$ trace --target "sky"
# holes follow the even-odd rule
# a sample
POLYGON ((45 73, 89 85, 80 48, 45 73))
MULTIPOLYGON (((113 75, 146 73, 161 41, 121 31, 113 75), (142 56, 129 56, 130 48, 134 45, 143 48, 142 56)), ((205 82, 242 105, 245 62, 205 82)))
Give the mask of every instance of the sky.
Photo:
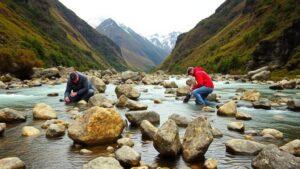
POLYGON ((90 24, 91 26, 96 27, 105 19, 110 18, 129 27, 138 33, 144 36, 148 36, 156 33, 161 34, 167 34, 174 31, 186 32, 195 27, 198 22, 214 13, 215 11, 225 0, 58 0, 61 2, 68 8, 75 12, 78 16, 90 24))

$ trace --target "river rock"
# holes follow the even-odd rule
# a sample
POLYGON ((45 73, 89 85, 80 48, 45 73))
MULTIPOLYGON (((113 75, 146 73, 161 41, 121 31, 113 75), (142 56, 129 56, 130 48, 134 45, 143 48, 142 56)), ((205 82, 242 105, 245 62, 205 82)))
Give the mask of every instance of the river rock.
POLYGON ((106 143, 110 143, 116 141, 121 134, 125 126, 124 122, 120 114, 114 109, 103 108, 95 106, 85 111, 82 116, 77 118, 74 122, 69 125, 68 136, 77 143, 80 143, 90 145, 106 143))
POLYGON ((174 120, 177 125, 177 126, 182 127, 187 127, 188 125, 191 121, 191 120, 186 117, 179 114, 173 113, 175 114, 170 115, 169 118, 170 119, 174 120))
POLYGON ((284 89, 282 85, 278 83, 274 84, 273 84, 269 86, 270 89, 275 90, 283 90, 284 89))
POLYGON ((153 100, 155 104, 161 104, 162 102, 162 100, 160 99, 155 99, 153 100))
POLYGON ((157 113, 153 111, 132 111, 125 113, 125 115, 126 117, 132 125, 137 125, 139 126, 143 120, 147 120, 153 124, 159 124, 160 120, 160 115, 157 113))
POLYGON ((178 154, 180 153, 181 148, 181 144, 179 136, 179 131, 178 127, 175 122, 171 119, 168 119, 158 130, 155 134, 153 139, 153 143, 154 147, 161 155, 170 157, 174 157, 178 154))
POLYGON ((300 101, 298 98, 297 100, 293 99, 295 100, 290 100, 287 104, 289 109, 293 111, 300 112, 300 101))
POLYGON ((279 82, 281 84, 283 88, 288 89, 294 89, 295 88, 297 84, 295 80, 289 80, 291 81, 285 80, 283 80, 279 82))
POLYGON ((125 84, 123 85, 118 85, 115 90, 115 94, 116 92, 118 99, 121 95, 125 95, 127 98, 135 100, 139 98, 140 96, 141 95, 139 91, 135 89, 130 85, 129 84, 125 84))
POLYGON ((242 120, 251 120, 252 119, 251 115, 248 114, 243 112, 237 112, 235 116, 237 118, 235 119, 242 120))
POLYGON ((121 138, 117 140, 118 145, 121 147, 125 145, 131 147, 135 146, 134 145, 134 142, 129 138, 121 138))
POLYGON ((219 102, 218 97, 215 93, 212 93, 208 95, 207 98, 208 101, 219 102))
POLYGON ((33 116, 35 119, 44 120, 55 119, 57 118, 57 114, 53 109, 52 107, 44 103, 40 103, 36 104, 33 110, 33 116))
POLYGON ((260 98, 260 93, 258 91, 254 90, 248 90, 244 92, 241 98, 241 100, 252 101, 252 102, 254 101, 258 101, 260 98))
POLYGON ((60 76, 60 74, 59 70, 55 67, 51 67, 53 68, 47 68, 42 70, 41 72, 41 76, 44 78, 52 79, 50 78, 54 77, 58 77, 59 78, 60 76))
POLYGON ((263 130, 260 134, 263 136, 268 134, 274 137, 275 138, 279 139, 283 138, 283 133, 275 129, 267 128, 268 129, 263 129, 263 130))
POLYGON ((93 152, 91 150, 85 149, 81 149, 80 152, 80 154, 92 154, 93 152))
POLYGON ((59 137, 64 135, 65 133, 66 127, 62 124, 52 124, 47 128, 46 135, 48 137, 59 137))
POLYGON ((119 149, 115 151, 115 156, 118 161, 120 161, 120 163, 126 166, 138 166, 140 164, 141 156, 140 154, 130 147, 125 145, 119 149))
POLYGON ((209 146, 213 140, 213 136, 211 131, 212 129, 210 124, 204 117, 200 116, 195 119, 190 123, 189 124, 186 130, 183 140, 183 156, 185 160, 189 162, 197 160, 203 158, 209 146))
POLYGON ((120 165, 119 161, 112 157, 99 157, 97 158, 92 160, 87 163, 88 164, 83 165, 83 169, 122 169, 124 168, 120 165))
POLYGON ((128 80, 136 81, 140 81, 141 79, 141 77, 138 72, 134 72, 129 70, 128 71, 122 72, 121 77, 122 81, 124 82, 128 80))
POLYGON ((253 75, 251 78, 251 80, 268 81, 266 80, 269 80, 271 77, 271 73, 272 72, 268 71, 264 70, 266 71, 262 71, 258 73, 253 75))
POLYGON ((6 128, 6 123, 0 123, 0 136, 3 136, 4 132, 6 128))
POLYGON ((208 169, 217 169, 218 161, 214 159, 207 159, 204 164, 205 168, 208 169))
POLYGON ((34 79, 36 80, 32 80, 27 83, 28 86, 31 87, 38 87, 42 86, 41 80, 39 79, 34 79))
POLYGON ((238 88, 237 90, 236 88, 236 93, 243 93, 247 90, 243 88, 238 88))
POLYGON ((190 86, 194 86, 196 83, 195 79, 193 78, 188 78, 190 79, 186 80, 186 85, 190 86))
POLYGON ((40 131, 36 128, 32 126, 24 126, 22 129, 22 136, 35 136, 40 134, 40 131))
POLYGON ((228 124, 227 127, 229 130, 237 131, 240 132, 244 132, 245 128, 245 124, 242 122, 232 122, 228 124))
POLYGON ((177 88, 176 92, 176 96, 180 97, 181 96, 185 96, 190 93, 190 87, 188 86, 184 86, 177 88))
POLYGON ((20 112, 9 108, 3 108, 5 109, 0 109, 0 122, 11 123, 22 122, 26 121, 26 116, 22 115, 24 114, 20 112))
POLYGON ((5 85, 1 80, 0 83, 0 89, 6 89, 7 87, 6 83, 5 85))
POLYGON ((147 120, 143 120, 140 125, 142 136, 144 138, 148 138, 153 139, 155 134, 156 133, 158 129, 154 126, 153 127, 152 123, 147 120))
POLYGON ((61 124, 65 126, 66 128, 68 126, 66 122, 64 120, 60 119, 50 119, 52 120, 48 120, 42 124, 41 128, 43 129, 47 129, 51 124, 61 124))
POLYGON ((175 81, 164 81, 163 83, 163 87, 166 88, 178 88, 178 87, 175 81))
POLYGON ((216 128, 212 128, 212 134, 214 138, 218 138, 223 137, 223 133, 218 129, 216 128))
POLYGON ((97 106, 107 108, 112 108, 113 106, 113 102, 100 94, 97 94, 93 96, 89 99, 88 104, 90 107, 97 106))
POLYGON ((231 102, 226 103, 218 108, 217 113, 217 115, 222 116, 235 116, 235 115, 237 112, 236 105, 234 101, 229 101, 231 102))
POLYGON ((265 145, 258 143, 254 141, 239 139, 231 139, 225 143, 226 149, 226 151, 234 154, 247 155, 255 155, 259 153, 265 146, 265 145))
POLYGON ((215 112, 215 109, 211 107, 207 106, 206 106, 202 108, 202 111, 205 112, 215 112))
POLYGON ((257 109, 261 109, 270 110, 271 109, 271 105, 269 101, 257 101, 252 103, 253 107, 257 109))
POLYGON ((299 139, 295 139, 297 140, 294 140, 280 147, 281 150, 288 152, 298 157, 300 157, 300 141, 299 139))
POLYGON ((128 99, 125 106, 127 108, 130 110, 134 111, 137 110, 147 110, 148 106, 145 104, 129 99, 128 99))
POLYGON ((253 77, 254 75, 264 71, 267 71, 269 69, 268 66, 263 66, 265 67, 262 67, 258 69, 251 71, 250 70, 247 74, 247 77, 250 79, 252 79, 252 75, 253 77))
POLYGON ((59 93, 50 93, 46 95, 50 97, 55 97, 59 96, 59 93))
POLYGON ((0 159, 0 168, 3 169, 25 169, 26 167, 25 168, 25 163, 20 159, 17 157, 7 157, 9 158, 4 158, 0 159))
POLYGON ((284 151, 280 151, 278 147, 274 145, 267 145, 252 161, 252 167, 255 169, 295 169, 300 168, 300 158, 293 155, 284 151))
POLYGON ((97 77, 93 76, 91 79, 91 81, 93 85, 94 88, 100 93, 104 93, 106 89, 106 85, 103 80, 97 77))

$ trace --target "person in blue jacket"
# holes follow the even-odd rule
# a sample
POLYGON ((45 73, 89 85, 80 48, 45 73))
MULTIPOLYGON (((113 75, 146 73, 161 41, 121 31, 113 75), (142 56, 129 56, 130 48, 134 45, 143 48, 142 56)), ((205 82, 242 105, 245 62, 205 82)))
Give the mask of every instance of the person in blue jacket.
POLYGON ((75 102, 82 100, 88 101, 90 97, 92 97, 94 94, 94 90, 91 82, 86 76, 79 72, 72 72, 69 77, 66 88, 64 96, 64 100, 66 103, 75 102))

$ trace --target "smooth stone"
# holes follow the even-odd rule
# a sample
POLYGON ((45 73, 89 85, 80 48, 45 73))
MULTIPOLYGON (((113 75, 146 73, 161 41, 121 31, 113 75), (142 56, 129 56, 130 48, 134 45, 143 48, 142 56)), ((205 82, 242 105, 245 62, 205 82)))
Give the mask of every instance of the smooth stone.
POLYGON ((103 80, 97 77, 93 76, 91 79, 91 81, 95 89, 100 93, 104 93, 106 89, 106 85, 103 80))
POLYGON ((4 158, 0 159, 0 168, 3 169, 24 169, 26 168, 25 164, 20 158, 16 157, 6 157, 8 158, 4 158))
POLYGON ((178 88, 178 86, 175 81, 164 81, 163 84, 162 84, 164 88, 178 88))
POLYGON ((261 95, 258 91, 254 90, 248 90, 244 92, 241 98, 241 100, 252 101, 257 101, 259 100, 261 95))
POLYGON ((184 86, 177 88, 176 92, 176 96, 180 97, 181 96, 185 96, 190 93, 190 87, 188 86, 184 86))
POLYGON ((121 138, 117 140, 118 145, 121 147, 125 145, 131 147, 135 146, 134 145, 134 142, 129 138, 121 138))
POLYGON ((202 108, 202 111, 205 112, 215 112, 215 109, 211 107, 207 106, 206 106, 202 108))
POLYGON ((113 106, 113 102, 105 97, 101 94, 96 94, 90 98, 88 102, 88 104, 90 107, 97 106, 105 108, 112 108, 113 106))
POLYGON ((105 149, 110 153, 114 153, 115 151, 114 147, 110 146, 109 146, 105 149))
POLYGON ((223 133, 218 129, 216 128, 212 128, 212 133, 214 138, 219 138, 223 137, 223 133))
POLYGON ((50 119, 52 120, 48 120, 41 125, 42 130, 43 129, 47 129, 51 124, 61 124, 65 126, 66 128, 67 126, 67 124, 64 120, 60 119, 50 119))
POLYGON ((158 130, 158 128, 156 128, 156 127, 152 125, 152 123, 147 120, 143 120, 140 125, 140 127, 143 139, 144 138, 148 138, 153 139, 155 134, 158 130))
POLYGON ((217 169, 218 161, 214 159, 207 159, 204 164, 204 165, 206 168, 207 169, 217 169))
POLYGON ((126 113, 125 114, 125 115, 128 120, 132 125, 136 125, 139 126, 143 120, 147 120, 153 124, 159 124, 160 122, 160 115, 157 113, 153 111, 131 111, 126 113))
POLYGON ((123 84, 125 85, 118 85, 115 89, 115 94, 116 92, 118 99, 121 95, 125 95, 127 98, 135 100, 139 98, 141 94, 138 90, 134 89, 131 85, 127 84, 123 84))
POLYGON ((162 102, 162 100, 160 99, 155 99, 153 100, 155 104, 161 104, 162 102))
POLYGON ((76 103, 79 105, 84 106, 88 104, 85 100, 80 100, 80 101, 76 103))
POLYGON ((267 134, 271 135, 275 138, 279 139, 283 138, 283 133, 275 129, 267 128, 268 129, 263 129, 263 132, 262 130, 261 135, 266 135, 267 134))
POLYGON ((55 97, 59 96, 59 93, 50 93, 46 95, 50 97, 55 97))
POLYGON ((22 136, 30 137, 31 136, 35 136, 40 134, 40 132, 37 128, 30 126, 24 126, 22 129, 22 136))
POLYGON ((270 102, 266 101, 257 101, 253 103, 252 102, 253 107, 257 109, 261 109, 270 110, 271 108, 271 106, 270 102))
POLYGON ((26 117, 21 112, 8 108, 3 108, 5 109, 0 109, 0 122, 11 123, 23 122, 26 121, 26 117))
POLYGON ((239 139, 231 139, 225 143, 226 149, 226 151, 234 154, 247 155, 255 155, 259 153, 265 146, 265 145, 258 143, 254 141, 239 139))
POLYGON ((87 149, 81 149, 80 152, 80 154, 92 154, 93 152, 87 149))
POLYGON ((122 169, 124 168, 120 165, 119 161, 112 157, 99 157, 97 158, 92 160, 88 162, 89 163, 83 165, 83 169, 122 169))
POLYGON ((297 140, 294 140, 280 147, 281 150, 288 152, 298 157, 300 157, 300 141, 299 139, 295 139, 297 140))
POLYGON ((115 151, 115 156, 118 161, 120 161, 120 163, 126 166, 139 166, 141 158, 141 157, 140 153, 136 152, 135 150, 128 146, 124 145, 119 149, 115 151))
POLYGON ((44 103, 38 103, 38 105, 37 103, 33 109, 33 116, 35 119, 42 120, 46 120, 55 119, 57 118, 57 114, 52 107, 44 103))
POLYGON ((243 112, 237 112, 235 116, 237 118, 235 119, 242 120, 251 120, 252 119, 251 115, 248 114, 243 112))
POLYGON ((217 113, 217 115, 222 116, 236 116, 234 115, 238 112, 237 111, 236 105, 234 101, 229 101, 231 102, 226 103, 218 108, 217 113))
POLYGON ((167 118, 170 119, 174 120, 177 125, 177 126, 182 127, 187 127, 188 125, 191 121, 192 120, 190 120, 186 117, 179 114, 174 113, 167 118))
POLYGON ((245 124, 242 122, 232 122, 228 124, 227 127, 229 130, 237 131, 240 132, 244 132, 245 128, 245 124))
POLYGON ((126 103, 125 107, 132 111, 145 110, 147 110, 148 106, 146 104, 142 103, 129 99, 128 99, 126 103))
POLYGON ((64 135, 65 133, 66 128, 65 125, 61 124, 49 124, 51 125, 47 128, 46 135, 48 137, 59 137, 64 135))

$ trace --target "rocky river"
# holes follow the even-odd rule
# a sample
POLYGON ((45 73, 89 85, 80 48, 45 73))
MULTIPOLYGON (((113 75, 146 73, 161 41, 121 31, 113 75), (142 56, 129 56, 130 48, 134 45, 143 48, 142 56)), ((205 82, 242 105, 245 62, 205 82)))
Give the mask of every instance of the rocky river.
MULTIPOLYGON (((125 115, 131 107, 124 108, 114 107, 127 122, 121 136, 133 140, 134 146, 132 147, 141 157, 141 163, 145 167, 153 168, 164 167, 177 169, 194 168, 203 168, 205 160, 212 159, 212 163, 217 162, 217 168, 251 168, 252 161, 261 149, 257 152, 252 152, 252 144, 248 144, 240 149, 233 146, 246 143, 228 142, 233 139, 252 140, 263 145, 274 144, 279 147, 289 142, 300 138, 300 112, 292 111, 287 108, 287 101, 300 99, 300 89, 287 89, 278 91, 269 89, 270 84, 235 81, 230 79, 215 81, 215 89, 213 93, 216 94, 215 103, 219 109, 214 106, 206 110, 201 106, 195 105, 193 97, 188 103, 183 103, 183 97, 176 95, 177 86, 181 87, 186 85, 187 76, 167 76, 168 81, 172 81, 177 84, 147 85, 140 83, 133 85, 140 95, 137 102, 147 106, 147 111, 155 111, 159 116, 160 123, 155 126, 159 129, 174 112, 182 119, 190 122, 200 116, 207 120, 213 128, 218 129, 222 134, 218 136, 214 134, 214 137, 205 154, 205 159, 193 160, 184 160, 182 155, 176 155, 172 158, 161 155, 157 150, 161 146, 148 139, 143 138, 140 128, 132 125, 125 115), (234 117, 223 116, 221 111, 229 100, 233 100, 232 104, 237 107, 237 112, 247 113, 241 115, 243 120, 238 120, 234 117), (256 106, 250 101, 244 98, 247 91, 258 92, 260 97, 251 101, 261 100, 256 106), (277 130, 284 135, 281 137, 263 130, 268 128, 277 130), (232 122, 242 122, 242 124, 229 124, 232 122), (169 87, 176 87, 173 91, 169 87)), ((107 147, 110 146, 117 150, 118 143, 108 143, 100 145, 87 146, 76 144, 64 132, 56 137, 48 137, 47 130, 41 127, 46 120, 36 120, 32 112, 36 104, 45 103, 53 108, 57 114, 57 118, 62 120, 68 124, 82 114, 87 107, 83 105, 67 105, 59 101, 63 96, 66 84, 59 83, 55 85, 45 84, 39 87, 27 88, 14 88, 7 90, 0 90, 0 109, 9 108, 20 111, 27 118, 25 122, 15 123, 7 123, 6 128, 0 140, 0 159, 8 157, 18 157, 25 163, 26 168, 39 169, 68 169, 81 168, 90 161, 98 157, 114 156, 107 147), (41 132, 29 137, 22 136, 23 126, 33 126, 41 132), (54 97, 46 96, 50 93, 55 93, 54 97), (86 154, 82 149, 89 150, 86 154)), ((100 94, 111 101, 111 105, 120 104, 115 89, 118 84, 113 82, 106 85, 105 93, 100 94)), ((178 128, 179 140, 183 141, 187 124, 181 126, 178 121, 174 120, 177 124, 171 132, 178 128)), ((300 162, 299 158, 292 155, 299 162, 294 165, 299 166, 300 162)), ((103 107, 110 107, 107 102, 103 107)), ((171 121, 169 126, 173 126, 171 121)))

